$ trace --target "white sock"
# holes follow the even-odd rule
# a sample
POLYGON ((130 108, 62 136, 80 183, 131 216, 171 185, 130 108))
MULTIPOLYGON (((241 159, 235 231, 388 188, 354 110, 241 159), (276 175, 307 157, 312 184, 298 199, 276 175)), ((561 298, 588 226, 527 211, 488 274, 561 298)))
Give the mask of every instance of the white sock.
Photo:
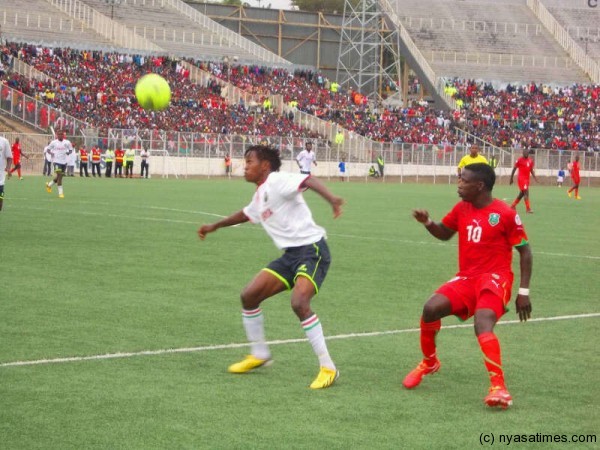
POLYGON ((329 354, 320 322, 316 314, 314 314, 301 322, 301 324, 312 347, 319 360, 320 367, 325 367, 329 369, 336 370, 336 367, 329 354))
POLYGON ((251 345, 251 354, 260 359, 270 359, 271 355, 268 347, 265 341, 264 324, 264 317, 260 308, 250 310, 242 309, 242 318, 247 338, 251 345))
POLYGON ((59 195, 62 195, 63 193, 63 186, 58 186, 58 191, 59 195))
POLYGON ((50 187, 52 187, 54 183, 54 181, 52 180, 50 181, 49 181, 47 185, 50 187))

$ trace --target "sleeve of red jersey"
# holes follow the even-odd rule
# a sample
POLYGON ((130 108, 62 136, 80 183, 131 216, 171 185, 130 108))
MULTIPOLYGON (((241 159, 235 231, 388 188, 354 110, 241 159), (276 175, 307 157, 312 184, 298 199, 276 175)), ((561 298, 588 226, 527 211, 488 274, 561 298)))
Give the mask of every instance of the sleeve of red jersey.
POLYGON ((442 219, 441 223, 446 227, 456 232, 458 231, 459 210, 461 203, 457 203, 450 212, 446 214, 446 216, 442 219))
POLYGON ((513 213, 509 220, 509 222, 507 225, 507 233, 509 242, 513 246, 520 246, 528 244, 528 237, 525 230, 522 222, 519 215, 513 211, 513 213))

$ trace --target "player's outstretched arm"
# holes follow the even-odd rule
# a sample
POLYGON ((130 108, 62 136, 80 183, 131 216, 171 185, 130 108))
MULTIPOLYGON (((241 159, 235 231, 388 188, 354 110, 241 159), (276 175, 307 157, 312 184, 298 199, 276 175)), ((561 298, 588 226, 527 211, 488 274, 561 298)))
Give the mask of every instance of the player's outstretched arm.
POLYGON ((413 217, 419 222, 423 224, 430 234, 440 240, 449 240, 455 233, 455 231, 448 228, 441 223, 435 223, 430 219, 428 211, 424 210, 413 210, 413 217))
POLYGON ((344 200, 340 197, 333 195, 323 183, 314 177, 308 177, 303 184, 304 186, 313 190, 325 199, 332 207, 335 218, 339 217, 342 213, 342 205, 344 204, 344 200))
POLYGON ((231 226, 247 222, 249 220, 247 216, 241 210, 219 221, 214 223, 201 226, 198 230, 199 239, 204 240, 207 234, 215 231, 220 228, 231 226))
POLYGON ((520 256, 520 288, 515 302, 516 306, 516 311, 519 316, 520 321, 525 321, 530 318, 532 309, 529 296, 529 287, 532 271, 533 256, 529 244, 516 247, 516 248, 520 256))

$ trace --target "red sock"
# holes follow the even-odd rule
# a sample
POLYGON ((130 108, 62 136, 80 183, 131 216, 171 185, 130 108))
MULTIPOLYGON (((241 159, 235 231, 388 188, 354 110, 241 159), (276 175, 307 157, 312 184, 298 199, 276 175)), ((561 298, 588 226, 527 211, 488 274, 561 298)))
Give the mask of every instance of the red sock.
POLYGON ((578 188, 576 188, 575 191, 575 196, 578 197, 579 197, 578 190, 578 188))
POLYGON ((529 211, 531 209, 530 206, 530 202, 527 198, 527 200, 524 200, 525 206, 526 206, 526 210, 529 211))
POLYGON ((428 365, 433 365, 437 359, 436 350, 435 338, 441 327, 441 320, 425 323, 421 317, 420 326, 421 331, 420 338, 421 348, 424 356, 424 360, 429 363, 428 365))
POLYGON ((490 332, 479 334, 478 339, 482 351, 484 355, 484 362, 489 374, 491 383, 494 386, 504 386, 504 376, 502 368, 500 344, 494 333, 490 332))
POLYGON ((569 189, 568 192, 569 193, 570 193, 575 189, 573 187, 569 189))
POLYGON ((515 207, 520 201, 521 200, 517 198, 512 202, 511 207, 515 207))

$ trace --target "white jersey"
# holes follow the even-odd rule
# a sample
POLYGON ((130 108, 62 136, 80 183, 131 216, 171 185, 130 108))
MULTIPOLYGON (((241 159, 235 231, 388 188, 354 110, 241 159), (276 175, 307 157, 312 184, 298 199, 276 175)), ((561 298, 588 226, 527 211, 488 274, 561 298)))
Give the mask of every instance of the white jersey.
POLYGON ((47 147, 49 151, 53 157, 53 162, 56 164, 67 164, 67 156, 75 151, 72 145, 69 140, 65 139, 61 140, 55 139, 47 147))
POLYGON ((0 136, 0 186, 3 186, 5 184, 7 161, 8 158, 12 159, 13 155, 9 141, 5 138, 0 136))
POLYGON ((312 151, 302 150, 298 155, 296 159, 299 162, 301 171, 306 172, 310 172, 313 161, 316 161, 316 154, 312 151))
POLYGON ((252 223, 260 223, 272 239, 277 247, 281 249, 309 245, 318 241, 326 236, 325 230, 314 222, 311 211, 303 197, 301 184, 307 179, 307 175, 282 172, 271 172, 265 182, 258 187, 250 204, 242 210, 252 223))

